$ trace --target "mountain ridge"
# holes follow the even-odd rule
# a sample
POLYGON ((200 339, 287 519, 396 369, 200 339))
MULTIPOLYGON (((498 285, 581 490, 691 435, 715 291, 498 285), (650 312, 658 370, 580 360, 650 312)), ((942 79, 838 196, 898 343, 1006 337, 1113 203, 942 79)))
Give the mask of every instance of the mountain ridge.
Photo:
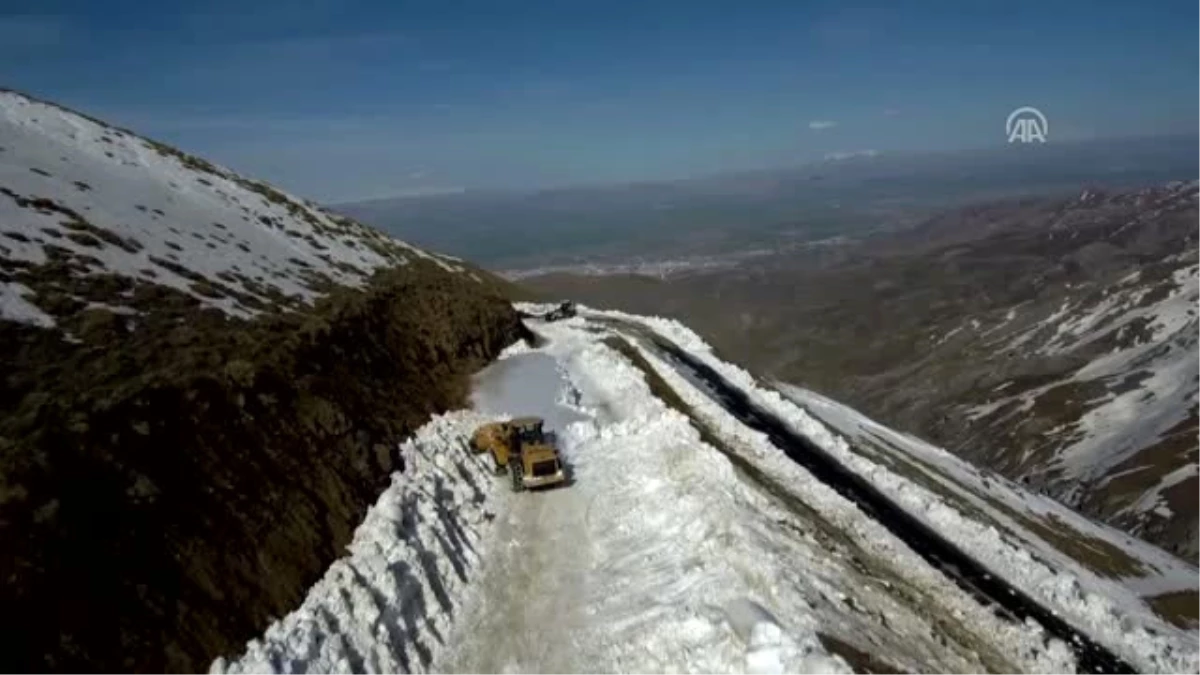
POLYGON ((0 95, 0 340, 7 373, 0 389, 0 534, 0 600, 7 609, 0 625, 13 643, 0 659, 7 670, 204 670, 214 657, 233 651, 297 601, 339 553, 400 462, 397 444, 432 415, 463 405, 468 375, 523 333, 506 283, 460 260, 423 251, 267 185, 148 139, 9 91, 0 95))

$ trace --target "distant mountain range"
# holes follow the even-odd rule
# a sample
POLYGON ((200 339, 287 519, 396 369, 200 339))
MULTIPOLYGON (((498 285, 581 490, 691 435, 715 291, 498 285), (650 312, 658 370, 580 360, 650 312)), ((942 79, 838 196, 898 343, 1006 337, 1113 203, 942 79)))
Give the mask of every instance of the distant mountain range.
POLYGON ((1081 185, 1113 189, 1195 177, 1197 137, 1164 136, 1160 137, 1002 147, 940 154, 866 154, 835 158, 795 168, 741 172, 681 180, 570 188, 523 193, 475 192, 409 197, 336 205, 337 210, 413 242, 469 258, 496 269, 645 258, 722 253, 760 246, 906 227, 939 210, 980 200, 1021 195, 1050 195, 1077 192, 1081 185))

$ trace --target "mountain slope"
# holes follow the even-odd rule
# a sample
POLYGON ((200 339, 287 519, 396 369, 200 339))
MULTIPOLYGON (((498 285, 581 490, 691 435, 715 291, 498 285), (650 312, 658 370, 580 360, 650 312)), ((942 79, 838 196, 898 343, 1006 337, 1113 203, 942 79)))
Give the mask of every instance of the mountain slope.
POLYGON ((0 627, 11 640, 0 661, 6 670, 196 670, 255 634, 297 601, 350 540, 353 531, 398 465, 397 444, 433 414, 462 405, 467 376, 523 331, 499 281, 461 261, 425 252, 270 187, 152 141, 16 93, 0 92, 0 346, 6 358, 0 397, 0 602, 6 609, 0 627))
MULTIPOLYGON (((431 255, 344 218, 330 214, 312 204, 163 145, 87 119, 62 109, 12 93, 0 96, 0 118, 5 126, 0 180, 6 199, 0 199, 6 266, 40 265, 52 260, 86 265, 90 274, 109 272, 181 290, 207 305, 237 316, 251 316, 264 307, 297 306, 332 285, 360 285, 373 270, 423 257, 453 270, 459 268, 446 257, 431 255)), ((30 320, 47 325, 53 317, 35 311, 20 297, 19 287, 9 280, 3 294, 5 316, 28 312, 30 320)), ((13 271, 18 285, 23 274, 13 271)))
MULTIPOLYGON (((975 464, 991 467, 1081 510, 1195 561, 1197 552, 1196 441, 1197 370, 1196 183, 1190 182, 1131 192, 1106 194, 1086 192, 1072 202, 981 216, 994 231, 980 240, 955 243, 936 233, 914 232, 939 244, 908 259, 935 267, 916 286, 903 289, 904 275, 879 275, 873 282, 896 284, 884 292, 889 313, 911 312, 907 324, 883 342, 890 353, 912 359, 882 366, 852 384, 855 401, 864 401, 884 419, 905 419, 904 427, 954 449, 975 464), (972 266, 995 268, 978 274, 989 282, 962 284, 972 266), (926 280, 937 278, 951 290, 934 289, 926 280), (907 351, 891 352, 904 339, 912 340, 907 351), (922 311, 917 303, 932 300, 933 308, 922 311)), ((962 223, 945 222, 941 227, 962 229, 962 223)))

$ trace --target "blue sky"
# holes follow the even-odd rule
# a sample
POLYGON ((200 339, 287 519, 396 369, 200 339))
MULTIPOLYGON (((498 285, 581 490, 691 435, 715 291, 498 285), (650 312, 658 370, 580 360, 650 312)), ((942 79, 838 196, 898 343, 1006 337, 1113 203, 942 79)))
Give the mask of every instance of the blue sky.
POLYGON ((1018 105, 1035 105, 1050 118, 1050 141, 1198 131, 1196 2, 1107 2, 1102 0, 909 2, 728 1, 626 2, 329 0, 172 2, 168 1, 9 0, 0 11, 0 84, 64 103, 318 199, 334 201, 467 188, 525 189, 540 186, 682 177, 727 170, 800 164, 835 152, 948 150, 1004 143, 1003 120, 1018 105))

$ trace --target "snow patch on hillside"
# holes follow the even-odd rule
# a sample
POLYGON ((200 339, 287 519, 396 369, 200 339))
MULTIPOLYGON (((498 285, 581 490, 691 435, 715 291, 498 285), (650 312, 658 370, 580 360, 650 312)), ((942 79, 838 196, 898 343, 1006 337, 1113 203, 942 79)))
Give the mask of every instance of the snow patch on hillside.
MULTIPOLYGON (((260 182, 247 180, 221 167, 60 108, 11 92, 0 91, 0 262, 42 265, 50 252, 82 262, 87 275, 110 273, 175 288, 236 317, 256 314, 258 302, 276 306, 280 297, 310 303, 329 284, 359 286, 375 269, 403 264, 415 257, 426 258, 448 270, 461 271, 450 259, 424 252, 260 182)), ((3 290, 0 318, 46 326, 46 317, 13 300, 20 292, 3 290)))
POLYGON ((1156 485, 1146 490, 1133 502, 1121 512, 1126 513, 1145 513, 1152 512, 1161 517, 1168 518, 1172 516, 1172 511, 1163 496, 1164 491, 1200 474, 1200 467, 1195 464, 1189 464, 1180 467, 1162 477, 1156 485))
POLYGON ((17 281, 9 283, 0 283, 0 317, 17 322, 29 324, 44 328, 49 328, 55 326, 55 319, 44 312, 26 298, 33 296, 32 290, 17 281))
MULTIPOLYGON (((1015 423, 1033 409, 1040 395, 1068 385, 1101 384, 1104 393, 1082 403, 1081 413, 1044 433, 1044 437, 1059 448, 1046 473, 1057 483, 1073 486, 1058 492, 1068 503, 1081 492, 1098 490, 1115 477, 1119 467, 1179 430, 1194 412, 1198 402, 1198 334, 1197 303, 1200 298, 1199 268, 1194 251, 1165 259, 1162 264, 1175 266, 1169 276, 1149 279, 1144 272, 1131 273, 1089 302, 1065 302, 1056 312, 1018 334, 1002 350, 1034 349, 1047 356, 1090 347, 1104 350, 1068 377, 1015 393, 999 392, 987 401, 958 409, 969 421, 992 424, 1015 423)), ((1194 463, 1159 482, 1125 506, 1121 512, 1133 514, 1165 513, 1166 504, 1161 491, 1196 473, 1194 463)))
MULTIPOLYGON (((1123 392, 1108 394, 1072 424, 1058 431, 1078 438, 1059 453, 1056 466, 1063 468, 1066 479, 1090 479, 1104 475, 1140 451, 1158 442, 1170 431, 1186 420, 1195 408, 1197 401, 1196 373, 1200 365, 1195 341, 1173 340, 1165 349, 1166 354, 1148 365, 1147 377, 1142 378, 1138 386, 1123 392)), ((1139 372, 1136 366, 1125 375, 1139 372)), ((1115 377, 1123 373, 1114 373, 1105 377, 1115 377)))

